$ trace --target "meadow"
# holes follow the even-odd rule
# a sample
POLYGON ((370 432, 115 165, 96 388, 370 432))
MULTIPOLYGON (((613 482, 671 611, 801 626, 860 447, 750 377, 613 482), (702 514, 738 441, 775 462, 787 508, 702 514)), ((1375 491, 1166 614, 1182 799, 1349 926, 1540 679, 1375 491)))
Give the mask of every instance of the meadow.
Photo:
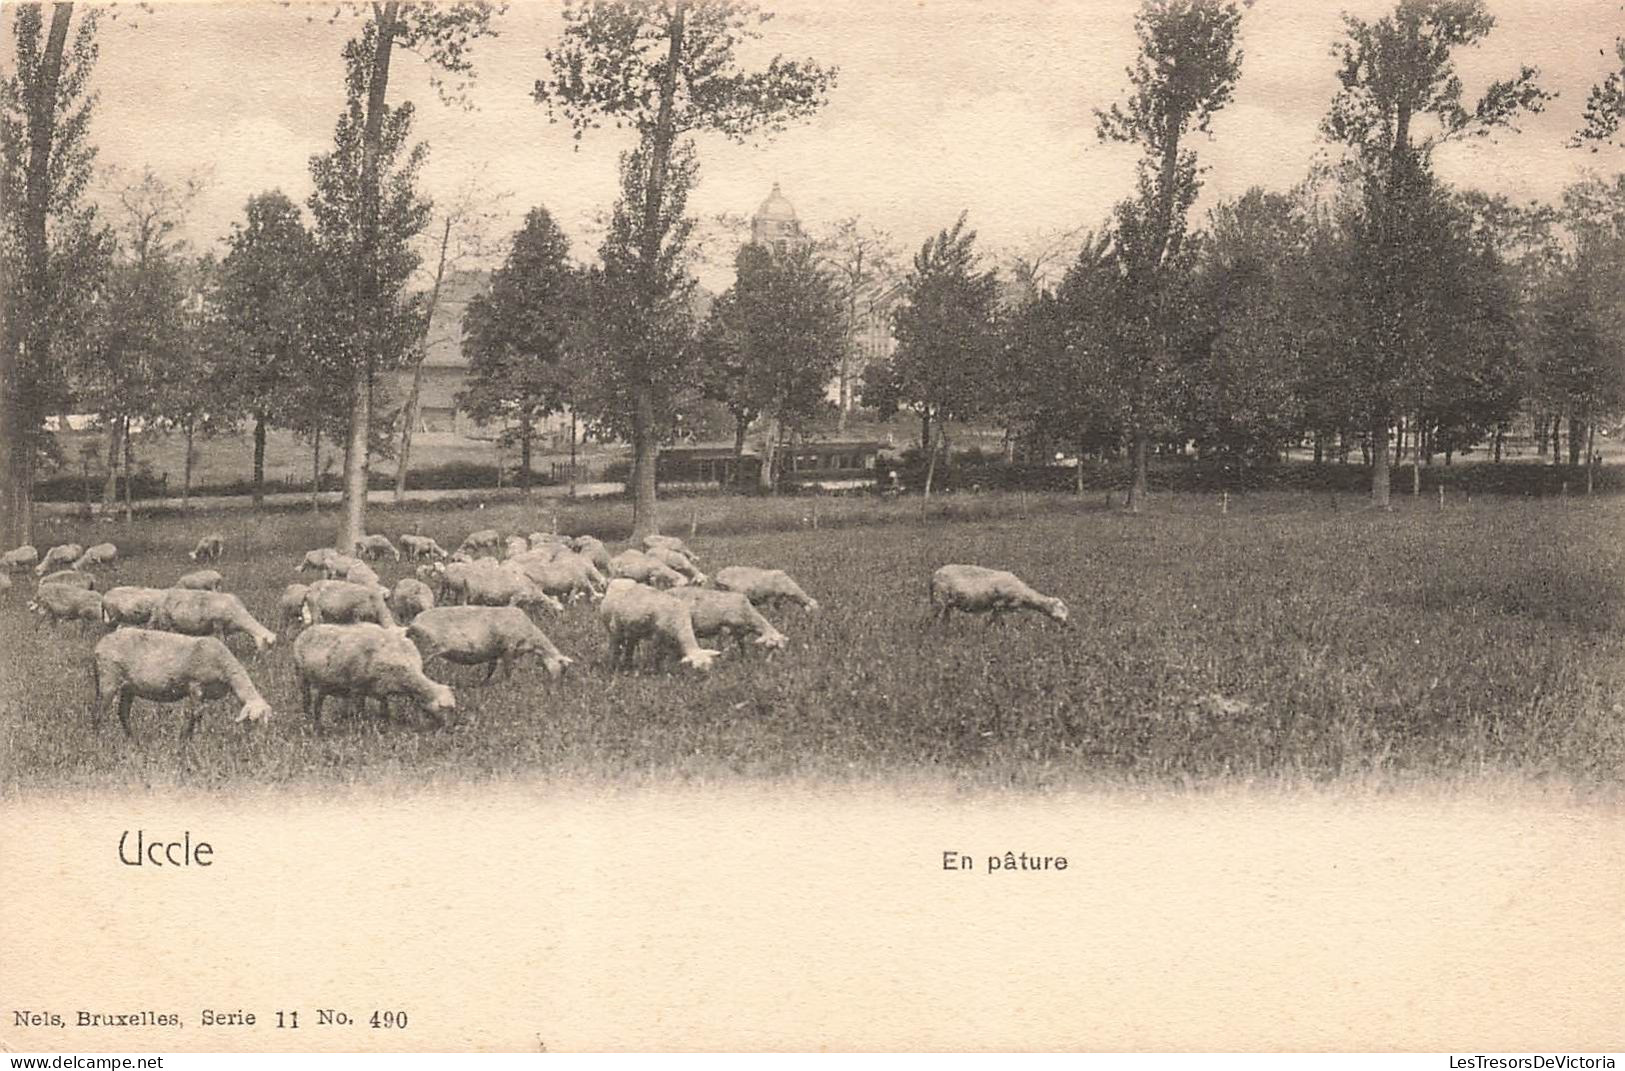
MULTIPOLYGON (((288 785, 433 785, 534 778, 626 783, 905 783, 917 779, 975 790, 1169 786, 1535 782, 1613 793, 1625 778, 1625 539, 1625 499, 1398 501, 1392 513, 1361 509, 1358 499, 1283 493, 1231 497, 1155 495, 1147 512, 1132 516, 1092 496, 947 496, 923 512, 919 500, 824 499, 815 517, 810 500, 708 499, 665 503, 666 530, 688 536, 709 570, 730 563, 786 568, 823 606, 822 612, 769 611, 792 643, 777 655, 726 653, 710 674, 609 670, 603 628, 587 605, 538 619, 576 666, 556 683, 535 663, 482 686, 483 670, 431 662, 430 674, 456 688, 459 710, 450 728, 436 731, 405 703, 393 721, 327 710, 321 735, 299 711, 287 631, 275 650, 256 658, 244 637, 230 641, 277 713, 264 725, 233 725, 230 701, 214 703, 195 737, 182 742, 180 708, 136 701, 131 742, 110 715, 93 722, 89 657, 96 631, 46 623, 25 611, 31 577, 0 600, 0 791, 14 796, 69 788, 251 790, 288 785), (933 568, 957 560, 1009 568, 1071 607, 1069 628, 1025 614, 996 627, 962 617, 946 627, 929 623, 925 588, 933 568)), ((103 583, 168 584, 192 565, 184 554, 206 530, 226 535, 225 582, 266 623, 304 550, 330 541, 334 514, 236 512, 120 523, 51 522, 39 542, 115 540, 125 558, 103 583)), ((549 503, 486 508, 373 510, 370 527, 393 537, 415 529, 451 546, 472 529, 587 531, 624 539, 630 508, 622 502, 549 503)), ((386 561, 378 569, 390 583, 411 567, 386 561)))

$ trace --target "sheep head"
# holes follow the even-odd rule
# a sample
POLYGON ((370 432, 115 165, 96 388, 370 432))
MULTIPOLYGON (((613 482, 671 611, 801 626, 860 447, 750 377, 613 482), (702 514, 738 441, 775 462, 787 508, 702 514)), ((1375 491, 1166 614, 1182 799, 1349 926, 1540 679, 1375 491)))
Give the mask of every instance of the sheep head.
POLYGON ((1045 611, 1050 618, 1062 625, 1068 624, 1069 612, 1064 602, 1058 597, 1047 598, 1045 605, 1045 611))
POLYGON ((776 629, 771 629, 754 638, 754 644, 770 651, 784 649, 787 645, 787 637, 776 629))
MULTIPOLYGON (((257 653, 263 653, 275 646, 277 637, 275 633, 262 628, 253 634, 253 640, 257 653)), ((302 615, 309 624, 308 611, 304 611, 302 615)))

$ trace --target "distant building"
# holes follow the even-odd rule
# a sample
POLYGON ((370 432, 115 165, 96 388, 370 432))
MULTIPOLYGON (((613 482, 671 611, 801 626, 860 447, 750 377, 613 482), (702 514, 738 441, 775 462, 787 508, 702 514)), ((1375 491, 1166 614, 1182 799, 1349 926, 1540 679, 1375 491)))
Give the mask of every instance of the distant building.
POLYGON ((794 246, 807 243, 809 239, 803 231, 793 207, 781 192, 779 185, 775 182, 769 195, 761 204, 751 219, 751 243, 781 253, 786 252, 794 246))

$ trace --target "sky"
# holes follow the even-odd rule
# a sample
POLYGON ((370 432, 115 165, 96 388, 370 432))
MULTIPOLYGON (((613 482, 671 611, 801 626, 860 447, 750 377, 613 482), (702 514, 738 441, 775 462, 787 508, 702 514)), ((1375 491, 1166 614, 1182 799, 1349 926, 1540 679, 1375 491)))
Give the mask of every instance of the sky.
MULTIPOLYGON (((1133 0, 768 0, 775 17, 743 54, 753 67, 779 52, 838 66, 837 83, 819 116, 772 137, 738 145, 713 134, 699 137, 700 183, 689 200, 696 214, 749 216, 776 181, 810 230, 854 214, 888 232, 906 252, 965 213, 994 257, 1030 248, 1047 233, 1097 226, 1132 188, 1136 149, 1096 139, 1094 111, 1125 98, 1135 49, 1133 0)), ((276 187, 302 202, 310 191, 308 158, 328 149, 343 100, 342 44, 361 24, 347 12, 331 23, 334 5, 154 1, 146 11, 123 4, 102 25, 94 86, 100 95, 92 129, 106 189, 148 165, 166 179, 206 173, 209 185, 193 206, 184 232, 197 246, 218 248, 251 195, 276 187)), ((390 100, 415 102, 417 138, 430 146, 422 190, 445 201, 470 183, 503 194, 494 231, 510 234, 529 207, 546 206, 586 258, 596 240, 592 223, 617 197, 617 155, 630 143, 627 132, 602 128, 578 142, 529 95, 561 23, 556 2, 518 0, 496 23, 501 36, 477 42, 469 109, 440 102, 417 55, 396 53, 390 100)), ((1587 170, 1625 169, 1625 149, 1591 153, 1564 146, 1579 124, 1588 88, 1609 70, 1614 36, 1625 33, 1625 4, 1618 0, 1488 0, 1497 29, 1458 63, 1468 95, 1530 63, 1559 98, 1515 134, 1443 148, 1436 161, 1446 180, 1517 198, 1552 199, 1587 170)), ((1206 170, 1198 214, 1254 185, 1285 190, 1303 177, 1316 154, 1327 152, 1317 127, 1336 88, 1331 48, 1342 32, 1342 12, 1377 17, 1393 5, 1368 1, 1257 0, 1242 17, 1243 66, 1232 102, 1194 145, 1206 170)), ((720 256, 699 274, 708 287, 727 286, 728 258, 720 256)))

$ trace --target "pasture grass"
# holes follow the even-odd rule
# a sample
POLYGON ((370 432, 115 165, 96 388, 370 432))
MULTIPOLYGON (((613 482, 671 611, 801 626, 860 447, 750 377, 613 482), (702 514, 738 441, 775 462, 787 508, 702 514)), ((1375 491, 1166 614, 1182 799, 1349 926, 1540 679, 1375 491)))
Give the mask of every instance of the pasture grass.
MULTIPOLYGON (((435 731, 405 703, 392 722, 329 702, 321 735, 299 711, 288 633, 269 655, 253 657, 244 638, 230 641, 278 715, 261 726, 234 725, 231 701, 214 703, 194 739, 182 742, 180 708, 136 701, 132 743, 111 715, 91 720, 90 652, 97 633, 27 615, 27 580, 0 601, 0 790, 10 795, 73 788, 247 790, 273 785, 431 785, 534 778, 602 783, 945 782, 968 790, 1492 783, 1511 781, 1615 792, 1625 776, 1625 659, 1621 659, 1625 503, 1617 499, 1542 501, 1479 498, 1444 509, 1399 498, 1393 513, 1357 509, 1354 500, 1286 494, 1233 496, 1224 515, 1215 496, 1159 496, 1138 516, 1067 496, 956 496, 933 502, 823 499, 815 531, 808 500, 701 499, 664 505, 666 530, 686 536, 692 521, 705 569, 731 564, 784 567, 823 604, 822 612, 768 611, 792 641, 779 655, 727 653, 708 676, 653 670, 611 672, 596 612, 582 605, 540 622, 577 667, 558 683, 532 663, 482 686, 483 670, 432 663, 429 673, 455 687, 460 708, 451 728, 435 731), (928 622, 926 583, 934 567, 955 560, 1009 568, 1071 607, 1069 629, 1024 614, 996 627, 963 617, 944 627, 928 622)), ((303 551, 330 541, 335 515, 230 513, 121 524, 60 524, 53 540, 117 541, 125 558, 104 583, 168 584, 192 566, 184 553, 207 530, 227 536, 226 582, 266 624, 303 551)), ((551 526, 624 538, 631 515, 626 503, 559 504, 552 501, 485 508, 373 510, 372 531, 423 531, 449 547, 476 527, 526 532, 551 526)), ((379 568, 388 583, 411 569, 388 561, 379 568)))

